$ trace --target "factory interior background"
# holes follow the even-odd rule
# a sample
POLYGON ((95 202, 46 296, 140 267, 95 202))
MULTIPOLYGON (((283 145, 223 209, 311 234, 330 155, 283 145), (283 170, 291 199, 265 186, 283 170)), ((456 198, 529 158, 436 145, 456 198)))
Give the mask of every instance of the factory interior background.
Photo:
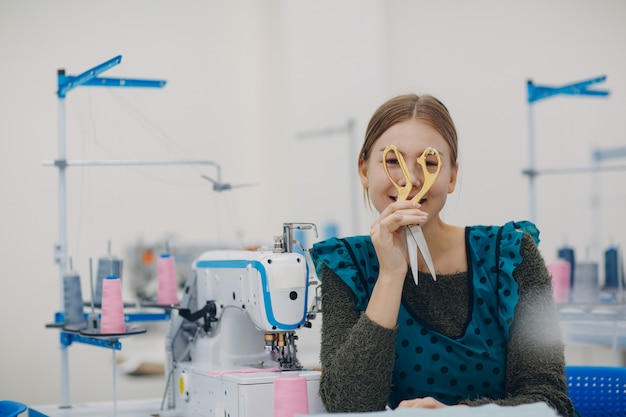
MULTIPOLYGON (((32 405, 58 403, 60 395, 59 330, 46 328, 63 305, 58 266, 55 262, 55 245, 59 240, 59 175, 52 161, 59 159, 61 135, 65 138, 67 160, 204 161, 194 165, 67 168, 67 222, 68 256, 81 276, 84 298, 89 300, 89 261, 111 253, 124 259, 124 297, 135 297, 139 271, 135 268, 137 251, 145 247, 242 248, 270 245, 285 221, 315 223, 319 232, 301 235, 306 246, 332 235, 367 234, 373 215, 364 202, 355 163, 369 117, 382 102, 394 95, 409 92, 435 95, 445 103, 457 125, 460 144, 460 182, 444 211, 446 221, 456 224, 497 224, 530 218, 530 180, 524 172, 534 154, 537 169, 547 171, 536 178, 536 222, 541 232, 540 248, 547 262, 555 260, 559 246, 573 246, 579 259, 599 259, 607 246, 626 246, 626 183, 625 155, 594 162, 594 152, 626 148, 626 2, 619 0, 533 0, 523 1, 323 0, 312 2, 280 0, 86 1, 3 0, 0 4, 0 156, 2 253, 5 257, 0 270, 0 333, 2 337, 0 396, 32 405), (158 89, 82 87, 71 90, 63 101, 57 95, 57 70, 75 76, 120 54, 123 61, 102 76, 166 80, 166 86, 158 89), (605 76, 606 80, 589 88, 611 92, 607 97, 562 94, 528 105, 527 83, 555 87, 605 76), (206 177, 234 186, 219 192, 206 177)), ((167 323, 148 324, 148 334, 122 340, 123 349, 117 353, 117 399, 159 398, 164 392, 164 379, 158 375, 136 375, 137 364, 157 364, 162 360, 167 323)), ((71 402, 109 401, 112 397, 112 351, 85 345, 72 345, 69 354, 71 402)), ((569 363, 611 364, 617 357, 605 344, 568 341, 566 356, 569 363)), ((314 354, 321 320, 302 337, 314 354)), ((188 269, 192 259, 180 258, 179 268, 188 269)))

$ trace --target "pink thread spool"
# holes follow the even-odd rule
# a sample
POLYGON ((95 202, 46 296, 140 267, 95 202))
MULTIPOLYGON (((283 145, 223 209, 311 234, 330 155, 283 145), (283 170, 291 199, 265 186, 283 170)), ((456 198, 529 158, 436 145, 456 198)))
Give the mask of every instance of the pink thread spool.
POLYGON ((157 277, 158 281, 157 300, 157 305, 175 305, 179 303, 178 296, 178 291, 176 271, 174 258, 172 255, 165 253, 160 256, 157 262, 157 277))
POLYGON ((307 384, 307 379, 303 376, 295 376, 291 377, 281 376, 274 379, 273 388, 274 392, 273 397, 274 412, 273 417, 293 417, 298 414, 309 414, 309 410, 307 384))
POLYGON ((126 333, 126 328, 123 307, 122 294, 121 279, 116 276, 107 276, 102 283, 102 304, 101 311, 100 334, 115 334, 126 333))
POLYGON ((552 278, 552 285, 555 300, 557 304, 569 303, 570 299, 571 273, 571 264, 565 260, 558 260, 548 264, 547 268, 552 278))

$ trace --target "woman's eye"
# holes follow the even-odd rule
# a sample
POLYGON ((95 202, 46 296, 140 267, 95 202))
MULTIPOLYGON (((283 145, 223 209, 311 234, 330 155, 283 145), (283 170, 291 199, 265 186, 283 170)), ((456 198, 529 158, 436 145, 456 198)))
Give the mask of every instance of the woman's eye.
POLYGON ((398 164, 398 160, 393 158, 388 158, 390 159, 386 159, 385 162, 388 165, 396 165, 398 164))
POLYGON ((433 156, 428 156, 425 161, 426 165, 425 169, 431 174, 435 174, 438 172, 439 166, 439 159, 433 156))
POLYGON ((427 158, 426 159, 426 164, 430 166, 436 166, 438 165, 438 161, 437 158, 433 157, 429 157, 427 158))

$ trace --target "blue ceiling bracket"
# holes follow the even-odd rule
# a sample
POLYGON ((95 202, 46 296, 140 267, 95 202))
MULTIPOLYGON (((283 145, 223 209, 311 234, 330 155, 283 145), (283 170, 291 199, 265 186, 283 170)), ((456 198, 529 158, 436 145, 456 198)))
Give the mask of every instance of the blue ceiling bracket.
POLYGON ((529 104, 539 100, 548 98, 559 94, 568 95, 597 96, 608 96, 610 91, 604 90, 589 90, 588 87, 606 80, 606 76, 601 76, 595 78, 558 87, 540 86, 535 85, 532 80, 528 80, 527 84, 528 96, 528 102, 529 104))
POLYGON ((59 98, 65 98, 67 93, 73 89, 80 86, 128 87, 162 88, 166 85, 166 81, 162 80, 131 79, 119 78, 99 78, 98 75, 121 63, 122 57, 123 56, 119 55, 111 59, 88 70, 77 76, 65 76, 65 70, 58 70, 58 89, 57 94, 59 98))

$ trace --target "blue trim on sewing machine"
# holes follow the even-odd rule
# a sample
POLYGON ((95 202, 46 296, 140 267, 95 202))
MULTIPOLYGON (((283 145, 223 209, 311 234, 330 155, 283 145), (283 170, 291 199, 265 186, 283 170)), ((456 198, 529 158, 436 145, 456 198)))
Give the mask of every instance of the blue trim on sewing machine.
POLYGON ((257 270, 260 274, 262 282, 263 293, 263 297, 268 320, 271 325, 284 330, 293 330, 297 329, 305 322, 306 316, 306 308, 308 300, 308 263, 306 266, 305 302, 304 305, 303 319, 298 323, 293 325, 278 322, 274 316, 272 306, 269 289, 269 285, 265 268, 261 262, 254 260, 202 260, 196 262, 196 268, 212 268, 235 269, 246 269, 248 265, 257 270))

